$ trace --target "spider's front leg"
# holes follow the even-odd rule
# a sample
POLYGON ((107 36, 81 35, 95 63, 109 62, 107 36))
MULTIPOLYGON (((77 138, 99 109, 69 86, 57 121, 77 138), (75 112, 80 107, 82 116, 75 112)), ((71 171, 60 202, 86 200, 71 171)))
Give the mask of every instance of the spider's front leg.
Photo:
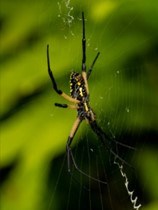
POLYGON ((91 65, 87 73, 87 80, 88 80, 91 73, 93 69, 94 65, 98 58, 100 54, 100 52, 98 52, 91 65))
POLYGON ((82 34, 83 32, 82 37, 82 74, 85 84, 88 95, 89 93, 88 83, 87 81, 91 73, 95 63, 99 56, 100 52, 98 52, 91 65, 87 73, 86 70, 86 43, 85 28, 85 21, 84 14, 82 11, 82 34))
POLYGON ((58 89, 57 84, 54 77, 53 73, 50 67, 49 51, 49 45, 47 45, 47 57, 48 71, 50 77, 52 82, 53 88, 56 92, 58 94, 67 100, 74 103, 79 103, 79 102, 78 100, 71 97, 62 91, 63 90, 58 89))
POLYGON ((82 37, 82 76, 84 80, 87 93, 89 96, 89 91, 87 79, 86 64, 86 43, 85 28, 85 21, 84 14, 82 11, 82 34, 83 32, 82 37))

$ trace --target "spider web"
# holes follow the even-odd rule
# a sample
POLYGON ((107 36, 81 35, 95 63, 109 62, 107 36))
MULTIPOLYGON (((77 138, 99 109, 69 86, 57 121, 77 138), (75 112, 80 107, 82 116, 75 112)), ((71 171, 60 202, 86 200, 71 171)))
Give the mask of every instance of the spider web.
POLYGON ((2 0, 0 10, 1 43, 0 54, 1 76, 1 105, 0 109, 1 115, 1 155, 0 159, 1 181, 1 210, 21 210, 25 209, 34 210, 49 210, 78 209, 95 210, 99 209, 118 210, 138 209, 141 203, 140 209, 153 210, 158 209, 157 153, 158 125, 157 75, 158 47, 157 39, 158 33, 157 23, 158 15, 158 4, 156 0, 142 0, 138 1, 130 0, 115 1, 95 0, 82 1, 78 0, 61 0, 55 1, 49 0, 17 1, 2 0), (87 123, 83 122, 76 134, 72 144, 72 151, 77 165, 87 176, 80 173, 71 164, 71 175, 67 171, 66 141, 76 116, 76 111, 54 107, 54 102, 65 103, 51 88, 50 78, 47 73, 46 47, 49 43, 51 67, 58 85, 64 92, 69 93, 69 76, 72 70, 80 72, 81 68, 82 51, 81 47, 82 31, 81 11, 85 14, 87 49, 87 69, 91 64, 99 50, 100 54, 89 80, 90 98, 91 106, 96 114, 97 123, 109 138, 113 150, 119 158, 115 158, 114 153, 109 152, 93 132, 87 123), (124 163, 120 162, 121 157, 124 163))
MULTIPOLYGON (((120 51, 119 44, 120 40, 136 23, 138 19, 138 15, 131 15, 127 21, 116 30, 120 31, 113 37, 111 42, 102 47, 102 41, 112 29, 111 24, 116 15, 114 11, 106 21, 101 31, 99 30, 96 22, 90 26, 90 14, 86 13, 87 62, 87 66, 90 66, 92 59, 92 55, 89 58, 89 53, 95 55, 99 48, 101 54, 95 66, 89 81, 91 105, 96 114, 96 118, 99 125, 114 143, 114 149, 117 155, 125 161, 125 164, 120 163, 111 153, 109 154, 107 150, 85 122, 83 122, 78 131, 73 144, 72 149, 78 167, 86 173, 87 177, 81 174, 72 166, 71 170, 71 174, 67 174, 67 165, 66 154, 57 157, 52 163, 52 171, 56 171, 51 188, 54 192, 50 192, 48 200, 48 210, 53 209, 87 209, 91 210, 96 209, 107 209, 111 210, 118 209, 141 209, 141 204, 144 202, 138 179, 137 170, 140 166, 135 163, 142 146, 140 148, 139 136, 141 136, 142 129, 139 125, 139 118, 132 121, 132 117, 137 113, 141 116, 144 112, 144 102, 143 70, 140 63, 135 58, 131 61, 132 67, 127 64, 122 65, 118 63, 126 54, 131 49, 126 45, 120 51), (108 63, 109 55, 115 55, 110 59, 113 61, 108 63), (116 50, 116 54, 111 52, 116 50), (119 50, 117 53, 117 45, 119 50), (105 99, 106 103, 102 103, 105 99), (98 181, 93 180, 94 177, 98 181), (102 75, 107 78, 106 80, 102 75)), ((78 40, 78 46, 75 46, 75 54, 71 59, 74 69, 78 69, 81 65, 81 55, 80 51, 81 43, 81 23, 80 12, 78 16, 73 16, 73 8, 71 1, 58 1, 58 15, 62 30, 63 36, 66 40, 78 40), (72 27, 77 24, 77 29, 72 27)), ((149 41, 144 38, 140 44, 149 41)), ((68 51, 73 53, 74 49, 69 48, 68 51)), ((83 10, 83 8, 78 8, 78 12, 83 10)), ((49 176, 52 178, 52 174, 49 176)))

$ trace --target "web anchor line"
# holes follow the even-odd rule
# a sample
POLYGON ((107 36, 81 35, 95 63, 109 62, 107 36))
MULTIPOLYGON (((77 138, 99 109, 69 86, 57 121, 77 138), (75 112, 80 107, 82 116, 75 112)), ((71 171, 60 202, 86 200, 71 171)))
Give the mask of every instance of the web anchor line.
POLYGON ((115 159, 114 161, 114 165, 115 163, 119 168, 121 175, 125 180, 125 183, 124 181, 126 189, 129 196, 130 196, 130 200, 133 205, 133 209, 139 210, 139 208, 143 205, 139 204, 137 206, 137 201, 138 197, 136 195, 135 199, 133 196, 134 190, 132 191, 129 190, 129 182, 127 176, 127 175, 123 170, 123 165, 118 163, 115 159))

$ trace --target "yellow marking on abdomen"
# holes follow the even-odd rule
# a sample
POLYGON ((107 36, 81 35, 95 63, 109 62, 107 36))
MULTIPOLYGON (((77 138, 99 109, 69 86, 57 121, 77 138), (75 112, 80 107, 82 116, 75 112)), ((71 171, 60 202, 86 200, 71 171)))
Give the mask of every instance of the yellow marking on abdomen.
POLYGON ((81 95, 83 98, 83 94, 81 86, 79 89, 80 93, 80 97, 81 95))

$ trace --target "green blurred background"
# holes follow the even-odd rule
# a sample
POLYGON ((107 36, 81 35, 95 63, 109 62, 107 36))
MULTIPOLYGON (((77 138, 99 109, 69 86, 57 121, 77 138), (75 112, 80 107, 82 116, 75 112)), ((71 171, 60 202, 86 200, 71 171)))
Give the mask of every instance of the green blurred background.
MULTIPOLYGON (((62 160, 65 153, 66 140, 76 115, 75 111, 62 110, 53 106, 54 102, 64 103, 64 101, 52 91, 51 83, 47 74, 46 47, 49 42, 50 50, 51 65, 60 87, 68 93, 69 89, 69 75, 73 68, 80 72, 81 64, 81 12, 84 11, 86 18, 87 52, 87 65, 90 65, 98 49, 101 53, 89 82, 91 93, 91 104, 103 129, 108 132, 112 130, 117 139, 123 139, 126 144, 133 142, 138 148, 138 152, 134 152, 134 167, 138 177, 137 192, 143 205, 143 210, 158 210, 158 152, 157 148, 158 134, 158 6, 158 0, 141 0, 137 1, 131 0, 96 1, 92 0, 85 1, 73 0, 69 1, 33 0, 1 0, 0 7, 0 80, 1 90, 0 94, 1 104, 0 108, 1 120, 0 144, 1 192, 1 210, 51 210, 66 209, 61 205, 68 204, 67 196, 70 183, 67 173, 62 183, 58 188, 58 192, 54 190, 58 180, 62 160)), ((85 130, 88 125, 84 124, 79 131, 77 138, 92 135, 90 131, 85 130)), ((87 209, 80 198, 81 203, 76 205, 76 209, 87 209)), ((116 209, 127 209, 127 205, 119 204, 116 209)), ((78 200, 78 195, 73 193, 74 188, 69 195, 78 200)), ((102 209, 92 205, 91 209, 102 209)), ((114 198, 113 203, 118 203, 117 198, 114 198)), ((74 209, 73 204, 68 209, 74 209)), ((63 170, 67 172, 66 165, 63 170)), ((132 209, 129 202, 129 209, 132 209)))

